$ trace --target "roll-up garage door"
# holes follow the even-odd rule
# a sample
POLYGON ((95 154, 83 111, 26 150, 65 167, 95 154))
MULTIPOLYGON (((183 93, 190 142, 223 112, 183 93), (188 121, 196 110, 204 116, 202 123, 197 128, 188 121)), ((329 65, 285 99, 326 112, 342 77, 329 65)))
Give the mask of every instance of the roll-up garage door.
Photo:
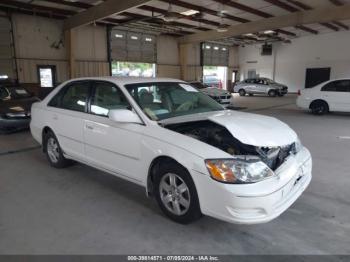
POLYGON ((131 62, 156 63, 156 37, 155 35, 125 31, 111 29, 111 59, 116 61, 131 62))
POLYGON ((10 19, 4 16, 0 16, 0 80, 8 77, 9 78, 14 79, 16 78, 15 69, 15 64, 13 52, 12 36, 11 31, 11 24, 10 19))
POLYGON ((227 46, 211 43, 202 43, 201 53, 202 61, 201 61, 203 66, 228 66, 228 64, 229 50, 227 46))

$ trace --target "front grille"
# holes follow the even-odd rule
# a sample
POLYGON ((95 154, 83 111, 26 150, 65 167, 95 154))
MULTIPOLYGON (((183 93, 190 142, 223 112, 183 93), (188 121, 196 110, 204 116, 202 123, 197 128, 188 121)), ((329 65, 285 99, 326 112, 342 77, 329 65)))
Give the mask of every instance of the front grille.
POLYGON ((220 96, 220 99, 229 99, 232 97, 228 95, 223 95, 225 96, 220 96))

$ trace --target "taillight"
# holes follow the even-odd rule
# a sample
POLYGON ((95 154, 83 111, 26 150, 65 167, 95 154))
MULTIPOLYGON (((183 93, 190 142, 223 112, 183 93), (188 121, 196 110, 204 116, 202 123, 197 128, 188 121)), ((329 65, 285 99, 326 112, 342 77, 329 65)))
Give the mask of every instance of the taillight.
POLYGON ((301 90, 299 89, 297 93, 299 97, 301 94, 301 90))

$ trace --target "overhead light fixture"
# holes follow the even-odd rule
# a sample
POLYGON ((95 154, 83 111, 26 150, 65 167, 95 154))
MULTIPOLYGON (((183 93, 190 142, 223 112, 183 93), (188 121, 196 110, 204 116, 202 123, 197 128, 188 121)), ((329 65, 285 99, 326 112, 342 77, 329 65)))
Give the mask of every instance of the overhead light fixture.
POLYGON ((179 19, 179 13, 173 12, 172 10, 172 6, 170 3, 169 6, 167 13, 166 12, 162 18, 165 22, 172 22, 178 19, 179 19))
POLYGON ((199 12, 200 11, 191 9, 186 11, 179 13, 186 16, 189 16, 199 13, 199 12))
POLYGON ((222 33, 228 31, 228 25, 226 25, 224 24, 224 20, 221 16, 221 20, 220 24, 216 29, 216 31, 222 33))
POLYGON ((255 35, 251 33, 247 33, 249 34, 245 34, 245 36, 251 37, 255 35))
POLYGON ((136 36, 131 36, 131 39, 134 40, 138 40, 138 37, 136 36))
POLYGON ((221 25, 217 27, 216 30, 216 31, 221 33, 229 31, 228 30, 228 26, 226 25, 221 25))
POLYGON ((271 30, 268 30, 264 31, 264 34, 274 34, 275 32, 271 30))
POLYGON ((115 34, 115 37, 118 38, 123 38, 123 35, 121 34, 115 34))
POLYGON ((152 42, 152 38, 146 37, 145 40, 147 42, 152 42))

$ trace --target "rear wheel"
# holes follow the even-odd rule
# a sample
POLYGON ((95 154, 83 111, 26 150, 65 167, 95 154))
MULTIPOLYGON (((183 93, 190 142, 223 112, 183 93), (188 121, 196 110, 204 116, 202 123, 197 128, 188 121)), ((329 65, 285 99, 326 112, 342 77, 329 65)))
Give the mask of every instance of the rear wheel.
POLYGON ((316 115, 321 115, 325 114, 329 112, 329 108, 328 104, 324 101, 315 101, 311 103, 310 108, 312 113, 316 115))
POLYGON ((55 135, 54 136, 53 132, 49 131, 46 135, 45 133, 44 140, 45 152, 50 165, 56 168, 63 168, 68 166, 73 163, 72 162, 71 160, 66 159, 63 155, 62 150, 55 135))
POLYGON ((174 221, 183 224, 187 224, 196 221, 201 217, 201 213, 196 189, 192 179, 186 169, 178 164, 171 162, 160 166, 155 178, 154 192, 153 192, 160 207, 164 214, 174 221))
POLYGON ((240 97, 241 96, 245 96, 246 95, 246 91, 244 89, 240 89, 239 92, 240 97))
POLYGON ((277 93, 276 92, 275 90, 270 90, 268 93, 269 96, 271 97, 275 97, 277 93))

